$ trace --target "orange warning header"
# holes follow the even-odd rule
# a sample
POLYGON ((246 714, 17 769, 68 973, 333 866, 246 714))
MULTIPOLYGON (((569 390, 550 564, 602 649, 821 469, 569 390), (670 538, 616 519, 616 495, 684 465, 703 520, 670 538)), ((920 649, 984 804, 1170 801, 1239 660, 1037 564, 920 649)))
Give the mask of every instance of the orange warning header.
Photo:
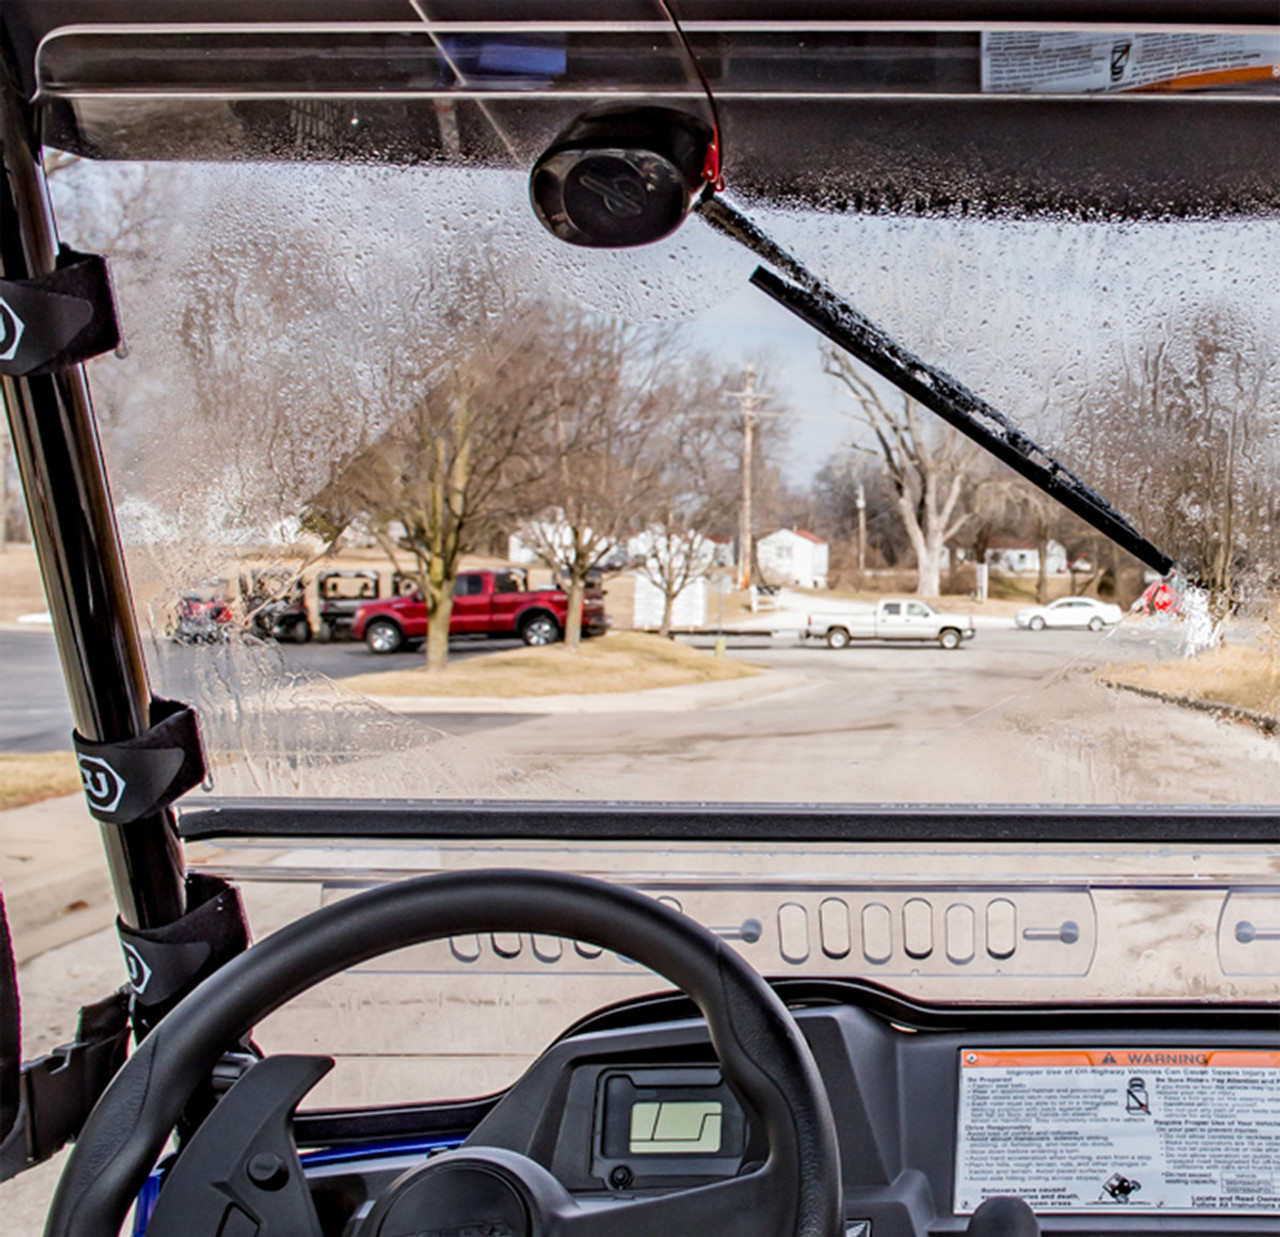
POLYGON ((1212 70, 1188 74, 1131 88, 1127 93, 1173 92, 1192 91, 1225 86, 1229 87, 1280 78, 1280 65, 1269 65, 1265 64, 1231 69, 1212 70))
POLYGON ((963 1068, 1082 1067, 1154 1068, 1159 1067, 1200 1068, 1257 1068, 1280 1069, 1280 1051, 1261 1051, 1162 1047, 1158 1048, 1133 1048, 1060 1050, 960 1051, 963 1068))

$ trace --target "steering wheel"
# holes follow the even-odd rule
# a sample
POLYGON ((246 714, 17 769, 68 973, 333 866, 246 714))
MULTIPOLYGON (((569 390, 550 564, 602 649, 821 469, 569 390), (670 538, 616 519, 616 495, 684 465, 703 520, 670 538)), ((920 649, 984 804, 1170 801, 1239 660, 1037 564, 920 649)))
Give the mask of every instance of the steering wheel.
MULTIPOLYGON (((838 1237, 842 1232, 840 1158, 829 1101, 807 1044, 781 1000, 739 954, 691 919, 635 891, 581 877, 513 869, 440 874, 386 885, 320 909, 262 940, 209 977, 153 1030, 110 1084, 84 1126, 56 1190, 44 1237, 115 1237, 189 1099, 228 1047, 285 1002, 339 971, 402 947, 466 933, 520 931, 567 937, 617 952, 661 974, 691 997, 703 1012, 726 1080, 760 1120, 770 1151, 760 1168, 726 1181, 645 1199, 577 1200, 541 1165, 509 1149, 462 1146, 409 1171, 388 1187, 360 1228, 361 1237, 417 1233, 501 1233, 519 1237, 663 1237, 682 1231, 704 1237, 735 1237, 746 1230, 763 1237, 838 1237)), ((287 1154, 251 1154, 270 1133, 242 1099, 238 1119, 221 1123, 242 1188, 265 1204, 301 1206, 304 1221, 256 1227, 252 1200, 238 1219, 224 1215, 208 1234, 180 1225, 177 1230, 198 1237, 223 1233, 320 1234, 287 1125, 292 1106, 331 1064, 311 1058, 268 1057, 237 1082, 183 1151, 161 1192, 156 1221, 185 1158, 222 1109, 265 1067, 302 1062, 313 1067, 275 1121, 276 1148, 283 1139, 287 1154)), ((200 1186, 228 1192, 228 1178, 200 1186)))

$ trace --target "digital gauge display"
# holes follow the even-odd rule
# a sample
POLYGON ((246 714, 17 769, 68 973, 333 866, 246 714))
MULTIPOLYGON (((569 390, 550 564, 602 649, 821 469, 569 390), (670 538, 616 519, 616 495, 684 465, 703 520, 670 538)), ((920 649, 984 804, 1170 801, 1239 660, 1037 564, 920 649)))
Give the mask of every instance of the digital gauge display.
POLYGON ((636 1155, 671 1154, 719 1154, 721 1150, 723 1119, 723 1104, 718 1100, 688 1099, 636 1100, 632 1105, 630 1121, 629 1154, 636 1155))
POLYGON ((598 1084, 597 1124, 593 1159, 596 1173, 616 1184, 620 1180, 652 1183, 679 1178, 714 1179, 735 1174, 746 1147, 746 1123, 743 1110, 717 1068, 691 1067, 612 1069, 603 1073, 598 1084))

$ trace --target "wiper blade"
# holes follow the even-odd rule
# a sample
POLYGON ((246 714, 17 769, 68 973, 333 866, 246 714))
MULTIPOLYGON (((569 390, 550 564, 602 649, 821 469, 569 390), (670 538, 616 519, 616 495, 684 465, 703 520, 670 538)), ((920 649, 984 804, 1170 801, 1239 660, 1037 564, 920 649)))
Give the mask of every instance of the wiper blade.
POLYGON ((696 209, 711 226, 748 248, 788 276, 793 283, 760 266, 753 272, 751 282, 796 316, 930 410, 1153 570, 1165 576, 1173 569, 1173 560, 1140 534, 1122 514, 1007 417, 946 372, 921 360, 866 316, 858 312, 744 216, 718 196, 705 199, 696 209))

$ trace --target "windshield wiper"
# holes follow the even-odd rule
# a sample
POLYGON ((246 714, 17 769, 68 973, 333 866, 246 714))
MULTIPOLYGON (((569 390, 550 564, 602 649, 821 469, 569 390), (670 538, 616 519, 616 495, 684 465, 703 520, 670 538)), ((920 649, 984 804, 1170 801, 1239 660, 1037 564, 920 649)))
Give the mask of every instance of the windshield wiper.
POLYGON ((741 244, 789 277, 791 282, 760 266, 752 273, 751 282, 799 318, 933 412, 1140 561, 1163 576, 1173 570, 1173 560, 1145 538, 1115 508, 1003 414, 944 371, 925 362, 894 340, 885 330, 853 308, 759 228, 718 196, 708 196, 695 208, 712 227, 741 244))

